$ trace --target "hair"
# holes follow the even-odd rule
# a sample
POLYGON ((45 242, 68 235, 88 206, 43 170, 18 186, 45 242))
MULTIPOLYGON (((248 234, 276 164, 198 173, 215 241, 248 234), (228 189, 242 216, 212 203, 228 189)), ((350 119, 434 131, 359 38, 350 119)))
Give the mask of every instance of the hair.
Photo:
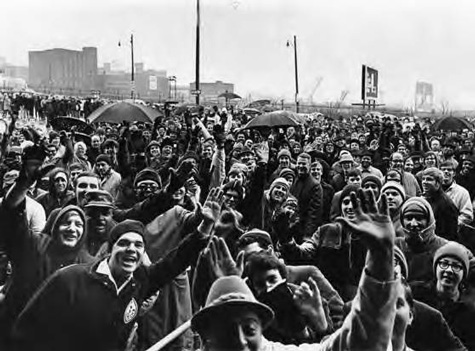
POLYGON ((82 172, 75 178, 78 179, 82 177, 93 177, 98 179, 99 181, 100 179, 99 175, 91 171, 85 171, 83 172, 82 172))
POLYGON ((260 251, 262 252, 257 252, 250 256, 246 264, 245 269, 245 275, 252 281, 254 275, 259 272, 263 272, 268 271, 276 268, 284 279, 287 277, 287 270, 285 264, 281 261, 274 255, 266 251, 260 251))
MULTIPOLYGON (((388 170, 384 178, 384 182, 385 184, 388 180, 388 175, 390 172, 399 174, 400 178, 399 184, 400 182, 402 185, 402 175, 400 171, 396 169, 392 168, 388 170)), ((391 181, 396 181, 394 180, 393 180, 391 181)))
POLYGON ((362 175, 361 170, 356 168, 351 168, 346 174, 346 178, 348 179, 350 177, 357 177, 357 176, 361 177, 362 175))
POLYGON ((268 249, 269 247, 273 247, 273 245, 267 241, 267 240, 260 236, 256 235, 246 235, 246 236, 239 238, 238 242, 237 243, 237 247, 239 251, 244 249, 247 246, 254 243, 257 243, 259 247, 263 249, 264 250, 268 249))
POLYGON ((77 149, 80 147, 78 146, 82 146, 86 151, 87 149, 87 147, 85 143, 81 141, 77 142, 76 142, 74 146, 74 152, 77 152, 77 149))
POLYGON ((299 154, 298 157, 299 158, 303 158, 308 160, 310 164, 311 162, 311 157, 308 153, 304 152, 303 152, 299 154))
POLYGON ((410 286, 406 279, 403 277, 401 277, 401 283, 404 288, 405 294, 405 298, 407 302, 410 307, 411 310, 414 314, 414 299, 411 287, 410 286))

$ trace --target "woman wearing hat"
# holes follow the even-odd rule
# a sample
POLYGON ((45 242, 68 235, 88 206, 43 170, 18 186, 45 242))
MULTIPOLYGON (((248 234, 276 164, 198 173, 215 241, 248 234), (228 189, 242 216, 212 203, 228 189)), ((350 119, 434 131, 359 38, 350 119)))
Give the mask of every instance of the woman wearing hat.
POLYGON ((461 296, 463 292, 463 285, 468 273, 470 257, 473 256, 466 247, 456 242, 450 241, 436 251, 433 260, 433 277, 431 281, 427 283, 413 283, 412 286, 415 298, 439 310, 447 321, 455 335, 459 337, 468 350, 475 350, 475 335, 474 331, 475 319, 475 306, 462 300, 461 296))

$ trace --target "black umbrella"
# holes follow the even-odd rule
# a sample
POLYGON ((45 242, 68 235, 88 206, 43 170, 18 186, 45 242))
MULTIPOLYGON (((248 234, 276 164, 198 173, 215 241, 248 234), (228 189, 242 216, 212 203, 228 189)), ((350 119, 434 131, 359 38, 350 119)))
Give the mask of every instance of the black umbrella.
POLYGON ((241 97, 234 93, 226 92, 219 95, 218 98, 225 98, 226 100, 241 99, 241 97))
POLYGON ((70 131, 73 126, 76 126, 76 131, 88 135, 93 134, 94 130, 93 126, 80 119, 72 117, 57 117, 49 121, 54 130, 61 131, 61 130, 70 131))
POLYGON ((122 123, 123 121, 134 122, 148 122, 153 123, 154 119, 162 114, 161 112, 150 107, 126 101, 121 101, 114 103, 105 105, 92 112, 88 117, 90 123, 106 122, 113 123, 122 123))
POLYGON ((432 129, 435 131, 439 130, 454 131, 460 131, 464 129, 472 129, 473 127, 470 122, 463 118, 449 116, 444 118, 439 119, 433 124, 432 129))
POLYGON ((299 126, 292 112, 286 111, 280 110, 282 111, 276 111, 257 116, 244 126, 243 129, 257 128, 264 127, 278 127, 299 126))

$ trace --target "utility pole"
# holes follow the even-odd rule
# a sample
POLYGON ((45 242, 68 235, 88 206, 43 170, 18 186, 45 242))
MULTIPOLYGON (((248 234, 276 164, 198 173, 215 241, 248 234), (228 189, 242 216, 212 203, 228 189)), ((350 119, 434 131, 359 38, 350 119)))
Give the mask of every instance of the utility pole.
POLYGON ((294 36, 294 51, 295 71, 295 97, 296 113, 299 113, 299 103, 298 96, 299 92, 298 81, 298 68, 297 49, 297 38, 295 34, 294 36))
POLYGON ((200 101, 200 0, 197 0, 197 13, 196 34, 196 54, 195 75, 195 93, 196 105, 199 105, 200 101))
POLYGON ((131 34, 130 42, 131 46, 131 99, 134 99, 135 87, 135 75, 134 55, 134 41, 133 34, 131 34))

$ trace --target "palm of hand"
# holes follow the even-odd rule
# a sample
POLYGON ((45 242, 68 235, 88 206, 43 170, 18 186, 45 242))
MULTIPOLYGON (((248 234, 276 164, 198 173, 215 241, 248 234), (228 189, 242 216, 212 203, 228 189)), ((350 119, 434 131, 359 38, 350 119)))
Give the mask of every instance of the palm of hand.
POLYGON ((389 216, 376 213, 371 214, 361 214, 357 216, 357 220, 354 224, 353 229, 360 233, 364 233, 374 238, 383 239, 387 238, 388 239, 394 237, 394 228, 391 220, 389 216))

